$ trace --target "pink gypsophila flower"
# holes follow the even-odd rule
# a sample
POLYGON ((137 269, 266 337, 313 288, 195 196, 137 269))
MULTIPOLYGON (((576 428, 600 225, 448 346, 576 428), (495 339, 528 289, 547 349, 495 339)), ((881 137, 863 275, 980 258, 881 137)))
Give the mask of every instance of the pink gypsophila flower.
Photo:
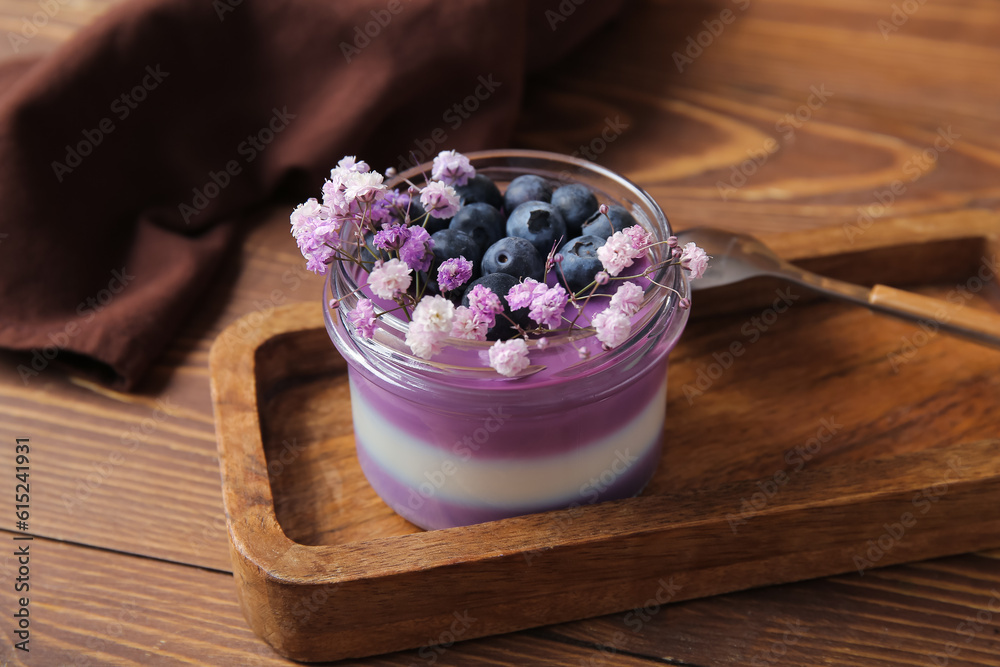
POLYGON ((455 309, 452 327, 451 336, 456 338, 468 340, 482 341, 486 340, 486 336, 489 326, 487 321, 482 318, 480 314, 465 306, 460 306, 455 309))
POLYGON ((443 342, 448 336, 440 332, 427 329, 424 325, 411 321, 404 341, 415 355, 424 359, 429 359, 443 349, 443 342))
POLYGON ((543 293, 548 289, 547 285, 531 278, 527 278, 523 282, 516 285, 511 288, 506 295, 506 299, 512 310, 518 310, 530 306, 535 296, 543 293))
POLYGON ((468 295, 470 309, 481 317, 491 327, 495 325, 496 314, 497 315, 503 312, 503 305, 498 296, 490 289, 484 285, 475 285, 468 295))
POLYGON ((610 307, 596 314, 592 321, 592 326, 595 326, 597 339, 607 348, 614 348, 620 345, 627 339, 630 332, 631 324, 629 318, 623 311, 610 307))
POLYGON ((681 266, 689 271, 691 279, 696 279, 702 277, 708 267, 709 258, 704 250, 696 245, 694 242, 689 242, 684 246, 680 259, 681 266))
POLYGON ((440 181, 452 186, 458 187, 466 185, 469 179, 475 176, 475 170, 466 156, 452 150, 440 152, 438 156, 434 158, 432 169, 432 179, 440 181))
POLYGON ((333 171, 348 172, 350 171, 363 173, 369 171, 369 165, 363 161, 357 161, 356 156, 345 156, 338 162, 337 167, 333 171))
POLYGON ((405 341, 415 355, 427 359, 440 352, 452 329, 455 311, 454 304, 440 296, 435 295, 422 298, 413 311, 405 341))
POLYGON ((489 348, 489 364, 500 374, 509 377, 515 376, 521 373, 529 366, 528 349, 526 342, 521 337, 505 341, 498 341, 489 348))
POLYGON ((597 251, 597 256, 606 271, 612 276, 616 276, 625 268, 633 264, 633 252, 628 238, 621 232, 615 232, 597 251))
POLYGON ((377 318, 374 311, 373 302, 369 299, 361 299, 353 310, 348 315, 348 319, 356 328, 358 333, 362 336, 369 339, 373 337, 376 326, 377 318))
POLYGON ((638 285, 630 281, 627 281, 619 287, 610 300, 610 308, 619 310, 628 316, 635 314, 641 307, 644 295, 643 289, 638 285))
POLYGON ((529 313, 529 317, 537 323, 554 330, 561 324, 562 315, 568 301, 569 295, 560 285, 549 288, 543 292, 535 295, 532 299, 529 313))
POLYGON ((376 261, 373 269, 369 274, 368 283, 374 294, 383 299, 392 299, 409 288, 412 282, 411 273, 411 268, 396 257, 385 262, 376 261))
POLYGON ((443 291, 450 291, 465 284, 471 278, 473 266, 471 262, 462 256, 455 258, 450 258, 441 263, 437 272, 437 281, 439 288, 443 291))
POLYGON ((434 243, 426 229, 420 226, 407 227, 406 238, 399 250, 399 257, 415 271, 427 271, 433 259, 432 250, 434 243))
POLYGON ((640 225, 634 225, 622 230, 633 250, 633 258, 641 257, 653 243, 654 239, 651 233, 646 230, 640 225))
POLYGON ((326 207, 321 205, 313 198, 298 206, 290 215, 291 231, 301 252, 307 261, 307 269, 321 275, 327 274, 328 264, 340 244, 339 234, 343 220, 331 215, 331 211, 326 207))
POLYGON ((452 217, 460 209, 460 198, 453 187, 438 181, 432 181, 423 188, 420 197, 420 201, 426 211, 433 217, 444 219, 452 217))

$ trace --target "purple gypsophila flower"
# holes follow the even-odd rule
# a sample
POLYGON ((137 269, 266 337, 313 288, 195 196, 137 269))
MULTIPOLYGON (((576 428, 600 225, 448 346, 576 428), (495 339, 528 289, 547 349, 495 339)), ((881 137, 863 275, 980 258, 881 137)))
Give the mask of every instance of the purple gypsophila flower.
POLYGON ((696 279, 702 277, 708 266, 709 258, 704 250, 696 245, 694 242, 689 242, 684 246, 680 259, 681 266, 689 271, 691 279, 696 279))
POLYGON ((438 181, 433 181, 425 186, 421 192, 420 201, 424 208, 431 216, 442 219, 451 218, 460 209, 460 198, 453 187, 438 181))
POLYGON ((463 256, 454 258, 450 258, 441 263, 437 272, 437 282, 440 289, 444 292, 452 290, 464 284, 471 278, 473 266, 472 263, 463 256))
POLYGON ((433 259, 432 251, 434 243, 426 229, 420 226, 406 227, 406 238, 399 250, 399 257, 415 271, 427 271, 433 259))
POLYGON ((521 337, 505 341, 498 341, 489 348, 489 365, 502 375, 510 377, 518 375, 529 366, 528 349, 526 342, 521 337))
POLYGON ((643 289, 638 285, 628 280, 620 286, 611 298, 610 303, 611 308, 619 310, 628 316, 635 314, 641 307, 644 295, 643 289))
POLYGON ((405 242, 410 234, 407 228, 399 224, 383 225, 382 229, 374 235, 373 242, 375 246, 384 250, 390 251, 399 249, 405 242))
POLYGON ((376 326, 377 318, 374 311, 373 302, 369 299, 360 299, 357 305, 348 315, 348 320, 355 325, 357 332, 362 336, 369 339, 373 337, 376 326))
POLYGON ((475 176, 475 170, 466 156, 452 150, 440 152, 438 156, 434 158, 432 169, 432 179, 437 180, 449 185, 457 187, 466 185, 469 179, 475 176))
POLYGON ((475 285, 468 295, 469 303, 469 308, 491 327, 495 325, 496 314, 497 315, 503 312, 503 305, 498 296, 490 289, 484 285, 475 285))
POLYGON ((569 295, 562 287, 557 285, 549 288, 542 292, 534 295, 530 304, 529 317, 538 324, 553 329, 558 328, 561 323, 562 314, 567 304, 569 295))
POLYGON ((543 293, 548 289, 547 285, 531 278, 526 278, 524 281, 512 287, 507 293, 506 298, 510 306, 511 310, 517 310, 530 306, 535 296, 543 293))
POLYGON ((376 261, 374 266, 368 277, 368 283, 374 294, 384 299, 392 299, 409 288, 412 281, 411 275, 411 268, 402 261, 395 257, 385 262, 376 261))

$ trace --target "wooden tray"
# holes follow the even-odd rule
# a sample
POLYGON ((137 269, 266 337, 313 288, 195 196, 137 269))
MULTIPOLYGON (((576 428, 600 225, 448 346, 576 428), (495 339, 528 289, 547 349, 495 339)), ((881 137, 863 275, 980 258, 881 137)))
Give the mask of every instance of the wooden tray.
MULTIPOLYGON (((222 333, 211 351, 212 386, 226 510, 239 600, 250 626, 284 656, 303 661, 337 660, 505 632, 677 600, 1000 546, 1000 351, 844 304, 811 300, 799 289, 761 282, 695 296, 695 314, 730 312, 692 321, 671 358, 665 452, 655 479, 639 498, 425 533, 394 514, 368 487, 355 457, 345 365, 326 336, 318 303, 297 305, 277 311, 256 329, 241 320, 222 333)), ((935 218, 882 221, 850 241, 840 227, 766 238, 782 256, 830 275, 865 283, 940 283, 920 291, 966 300, 970 308, 1000 307, 1000 289, 988 261, 1000 247, 1000 217, 986 211, 935 218)))

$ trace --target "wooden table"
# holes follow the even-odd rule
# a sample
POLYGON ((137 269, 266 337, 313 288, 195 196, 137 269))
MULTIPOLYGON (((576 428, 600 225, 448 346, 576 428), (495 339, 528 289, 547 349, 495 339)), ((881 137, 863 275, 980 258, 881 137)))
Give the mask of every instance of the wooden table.
MULTIPOLYGON (((575 152, 626 174, 651 191, 678 228, 706 224, 758 231, 861 224, 893 180, 906 178, 907 161, 943 136, 955 139, 881 214, 914 216, 972 209, 997 210, 1000 189, 1000 4, 985 1, 743 0, 708 2, 647 0, 636 4, 577 57, 531 82, 514 143, 522 147, 575 152)), ((115 393, 51 369, 24 386, 14 369, 23 358, 4 352, 0 369, 0 436, 5 447, 19 437, 32 439, 31 653, 11 649, 17 559, 6 546, 0 559, 4 620, 0 664, 51 665, 287 665, 247 628, 237 604, 228 551, 208 382, 207 355, 212 339, 235 318, 254 312, 266 319, 276 305, 318 299, 320 282, 306 272, 287 231, 287 210, 277 210, 248 232, 236 257, 136 394, 115 393)), ((371 658, 358 665, 602 664, 750 665, 1000 665, 1000 552, 966 555, 675 604, 508 635, 371 658)), ((51 49, 109 3, 70 3, 24 49, 51 49)), ((39 7, 30 0, 2 0, 0 28, 15 32, 39 7)), ((14 535, 12 512, 4 512, 0 525, 7 541, 14 535)), ((5 497, 13 491, 10 475, 4 474, 5 497)))

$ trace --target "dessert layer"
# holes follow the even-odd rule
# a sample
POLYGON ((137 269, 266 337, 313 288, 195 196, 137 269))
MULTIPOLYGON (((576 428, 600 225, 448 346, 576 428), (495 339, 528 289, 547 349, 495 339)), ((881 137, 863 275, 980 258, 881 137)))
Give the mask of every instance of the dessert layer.
POLYGON ((432 530, 485 522, 521 515, 558 509, 581 507, 595 503, 632 497, 641 492, 655 471, 661 456, 661 445, 658 437, 655 443, 619 474, 610 466, 603 476, 599 475, 582 485, 569 497, 540 499, 533 503, 519 503, 512 505, 496 505, 469 500, 463 501, 443 499, 429 483, 414 488, 403 485, 368 456, 359 443, 358 453, 360 462, 367 479, 383 500, 395 511, 409 521, 427 530, 432 530))
MULTIPOLYGON (((662 359, 648 368, 634 370, 635 375, 616 391, 599 400, 589 394, 568 398, 563 387, 553 386, 547 397, 547 406, 536 406, 519 391, 491 391, 480 387, 471 387, 465 399, 433 400, 428 392, 398 385, 386 390, 352 367, 350 372, 352 402, 359 406, 355 411, 355 430, 359 429, 358 420, 368 414, 369 423, 394 430, 399 436, 433 451, 424 453, 429 457, 469 458, 474 451, 477 458, 518 461, 522 459, 568 454, 591 442, 619 438, 623 428, 642 419, 652 401, 662 405, 667 361, 662 359)), ((531 377, 516 382, 530 388, 531 377)))
MULTIPOLYGON (((666 382, 661 374, 657 390, 646 395, 642 409, 631 419, 621 419, 615 413, 604 413, 604 419, 612 421, 618 428, 595 436, 573 432, 579 437, 558 446, 539 437, 529 447, 509 437, 522 437, 517 411, 510 408, 503 425, 492 433, 487 432, 488 425, 482 426, 484 442, 479 444, 474 436, 447 450, 414 436, 384 418, 384 410, 371 404, 351 381, 354 428, 360 456, 375 464, 394 485, 418 490, 420 495, 451 503, 496 507, 502 511, 567 504, 627 482, 636 463, 659 449, 666 403, 666 382), (509 447, 524 451, 520 456, 477 458, 482 450, 502 450, 509 447)), ((549 422, 569 428, 576 416, 573 411, 569 414, 549 414, 549 422)), ((376 491, 382 492, 373 480, 376 491)))

